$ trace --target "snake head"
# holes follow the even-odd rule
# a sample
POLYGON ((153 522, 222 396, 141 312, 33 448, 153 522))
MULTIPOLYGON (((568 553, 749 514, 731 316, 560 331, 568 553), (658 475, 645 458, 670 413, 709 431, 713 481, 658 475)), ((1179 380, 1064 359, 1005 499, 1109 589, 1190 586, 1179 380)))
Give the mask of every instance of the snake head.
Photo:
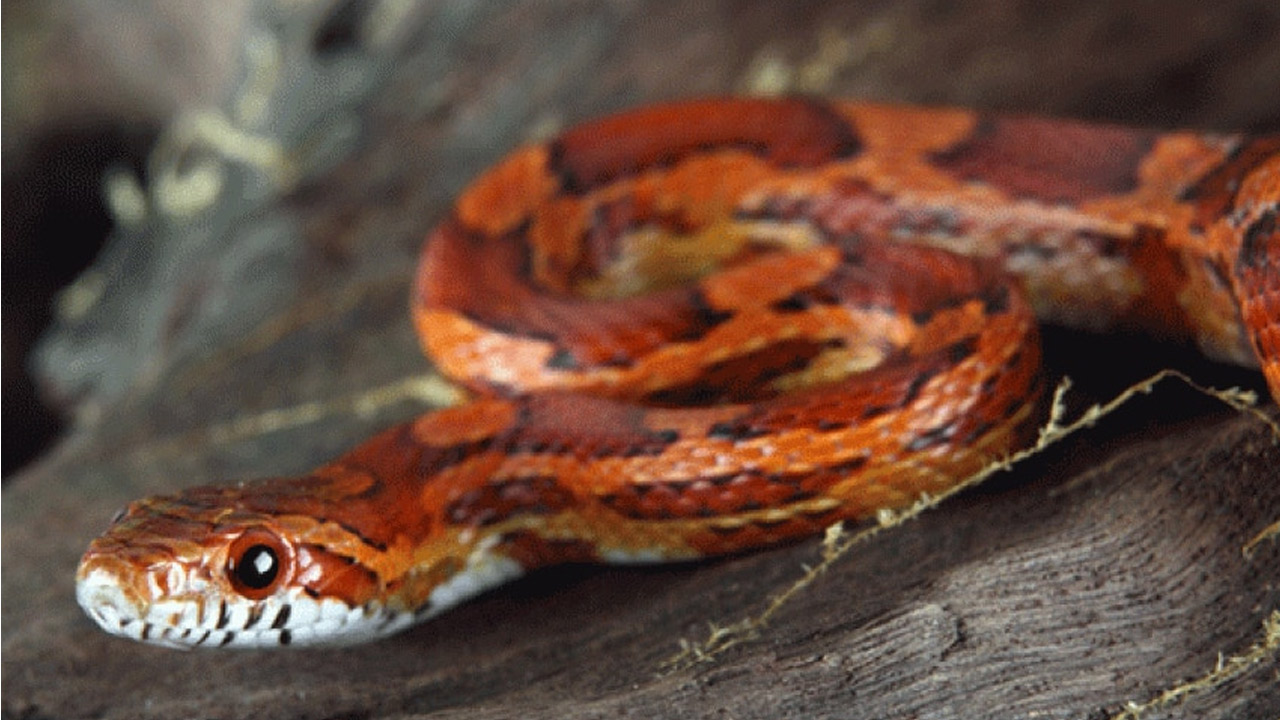
POLYGON ((308 517, 254 510, 250 486, 193 488, 177 496, 146 499, 130 504, 103 535, 93 541, 81 561, 77 574, 77 599, 86 612, 108 633, 169 647, 265 647, 285 645, 338 645, 354 643, 395 632, 414 621, 414 612, 382 600, 379 577, 350 558, 330 550, 343 544, 341 534, 308 517))

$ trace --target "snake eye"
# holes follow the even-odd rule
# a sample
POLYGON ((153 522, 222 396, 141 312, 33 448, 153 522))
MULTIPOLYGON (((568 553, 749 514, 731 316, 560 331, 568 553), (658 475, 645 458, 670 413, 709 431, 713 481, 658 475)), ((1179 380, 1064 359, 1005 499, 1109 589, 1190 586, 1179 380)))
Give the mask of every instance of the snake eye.
POLYGON ((231 584, 236 591, 250 599, 260 599, 269 595, 284 581, 291 558, 284 543, 272 533, 261 530, 249 530, 232 543, 228 557, 226 571, 231 584))

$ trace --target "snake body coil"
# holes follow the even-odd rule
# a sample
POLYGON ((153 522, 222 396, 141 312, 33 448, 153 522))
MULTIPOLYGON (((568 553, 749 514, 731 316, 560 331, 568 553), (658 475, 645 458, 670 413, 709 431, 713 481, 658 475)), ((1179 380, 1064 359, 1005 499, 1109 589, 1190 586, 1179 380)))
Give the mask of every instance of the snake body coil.
POLYGON ((1136 329, 1196 344, 1213 357, 1262 367, 1274 396, 1280 397, 1280 137, 1163 133, 1051 120, 798 99, 697 101, 645 109, 575 127, 551 142, 516 151, 471 186, 427 241, 412 300, 414 322, 439 370, 477 392, 477 400, 393 427, 306 476, 184 491, 135 503, 87 550, 77 575, 79 603, 108 632, 171 646, 260 646, 351 643, 387 635, 536 567, 567 561, 649 562, 728 553, 791 539, 944 489, 1027 441, 1042 385, 1035 317, 1091 330, 1136 329))

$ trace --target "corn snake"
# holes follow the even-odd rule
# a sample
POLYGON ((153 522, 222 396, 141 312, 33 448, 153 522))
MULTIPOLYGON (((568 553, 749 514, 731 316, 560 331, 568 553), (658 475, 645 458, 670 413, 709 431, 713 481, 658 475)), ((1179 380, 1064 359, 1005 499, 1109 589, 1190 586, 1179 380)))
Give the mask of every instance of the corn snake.
POLYGON ((478 399, 394 426, 306 476, 187 490, 133 503, 87 551, 76 576, 79 603, 107 632, 174 647, 345 644, 386 636, 537 567, 567 561, 650 562, 724 554, 814 534, 837 520, 859 518, 946 488, 1027 440, 1042 386, 1035 318, 1092 330, 1134 329, 1197 344, 1210 356, 1262 368, 1274 398, 1280 394, 1280 137, 1155 132, 1061 121, 792 98, 779 100, 708 100, 653 107, 577 126, 551 141, 516 151, 467 188, 425 245, 410 306, 425 349, 443 373, 476 391, 478 399))

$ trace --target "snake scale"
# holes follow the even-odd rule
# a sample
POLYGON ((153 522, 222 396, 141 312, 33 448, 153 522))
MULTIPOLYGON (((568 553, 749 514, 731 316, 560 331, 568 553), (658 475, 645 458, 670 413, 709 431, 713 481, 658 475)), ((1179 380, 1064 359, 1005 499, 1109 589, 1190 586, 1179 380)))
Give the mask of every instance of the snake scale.
POLYGON ((193 489, 132 503, 85 554, 76 577, 78 602, 109 633, 175 647, 346 644, 386 636, 535 568, 563 562, 649 562, 702 558, 791 540, 938 492, 1027 443, 1043 387, 1036 319, 1095 331, 1136 330, 1197 345, 1210 357, 1262 368, 1273 396, 1280 396, 1280 137, 1152 131, 1028 117, 789 98, 699 100, 645 108, 581 125, 510 155, 467 188, 426 241, 411 300, 413 318, 427 352, 442 372, 475 392, 475 400, 394 426, 307 475, 193 489))

